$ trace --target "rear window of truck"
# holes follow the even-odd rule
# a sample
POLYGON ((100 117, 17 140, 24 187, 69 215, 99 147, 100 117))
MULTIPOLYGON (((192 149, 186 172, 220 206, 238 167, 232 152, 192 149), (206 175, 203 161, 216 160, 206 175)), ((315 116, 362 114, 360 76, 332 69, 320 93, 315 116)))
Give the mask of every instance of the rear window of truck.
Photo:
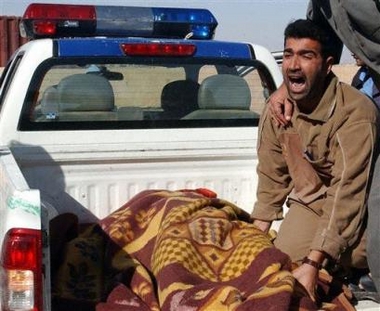
POLYGON ((256 61, 251 61, 193 60, 181 58, 166 60, 162 58, 143 58, 129 62, 107 59, 101 60, 95 59, 77 59, 65 60, 53 59, 45 62, 35 73, 24 104, 24 109, 19 125, 19 130, 56 130, 121 128, 125 129, 185 127, 246 126, 257 125, 267 97, 274 91, 274 83, 265 66, 256 61))

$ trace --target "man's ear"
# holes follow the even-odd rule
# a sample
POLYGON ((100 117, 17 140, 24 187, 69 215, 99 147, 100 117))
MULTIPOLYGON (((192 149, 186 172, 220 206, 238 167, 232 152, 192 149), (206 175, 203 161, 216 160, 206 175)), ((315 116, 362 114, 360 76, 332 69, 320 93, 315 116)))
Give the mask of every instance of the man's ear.
POLYGON ((334 58, 333 56, 329 56, 329 58, 328 56, 325 62, 327 73, 328 75, 332 70, 332 68, 335 62, 334 58))

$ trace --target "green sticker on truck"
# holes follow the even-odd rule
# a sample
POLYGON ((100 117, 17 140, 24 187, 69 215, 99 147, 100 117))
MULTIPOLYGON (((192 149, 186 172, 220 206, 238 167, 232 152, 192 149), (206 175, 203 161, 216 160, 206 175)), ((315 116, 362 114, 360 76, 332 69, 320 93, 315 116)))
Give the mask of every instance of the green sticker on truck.
POLYGON ((8 207, 13 210, 18 209, 20 209, 26 212, 37 216, 40 215, 40 206, 38 205, 36 205, 22 198, 21 198, 13 196, 8 199, 7 204, 8 207))

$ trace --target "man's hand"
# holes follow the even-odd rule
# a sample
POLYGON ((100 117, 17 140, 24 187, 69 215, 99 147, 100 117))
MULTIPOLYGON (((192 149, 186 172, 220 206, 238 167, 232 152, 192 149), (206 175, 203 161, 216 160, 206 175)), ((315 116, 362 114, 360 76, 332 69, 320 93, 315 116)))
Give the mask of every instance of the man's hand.
POLYGON ((288 99, 286 87, 283 83, 269 98, 268 101, 269 109, 274 122, 275 122, 276 126, 285 126, 289 124, 293 111, 293 103, 288 99))
MULTIPOLYGON (((315 294, 319 272, 319 268, 318 268, 311 264, 307 263, 303 263, 302 265, 297 268, 293 271, 293 275, 298 282, 304 287, 313 301, 316 301, 316 297, 315 294)), ((307 258, 319 265, 324 261, 326 256, 323 252, 315 250, 311 250, 307 258)))
POLYGON ((316 268, 312 266, 306 264, 302 264, 302 265, 295 269, 292 273, 294 277, 305 289, 309 295, 311 299, 315 302, 316 300, 316 288, 319 270, 316 268))

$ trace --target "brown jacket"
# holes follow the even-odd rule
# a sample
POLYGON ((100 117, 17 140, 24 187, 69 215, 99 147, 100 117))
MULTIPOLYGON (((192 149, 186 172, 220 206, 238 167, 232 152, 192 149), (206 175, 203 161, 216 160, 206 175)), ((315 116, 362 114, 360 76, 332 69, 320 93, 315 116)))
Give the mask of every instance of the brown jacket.
POLYGON ((257 169, 259 180, 256 202, 252 214, 253 218, 270 221, 283 218, 282 207, 286 200, 289 207, 293 204, 300 204, 320 215, 320 223, 310 249, 323 251, 336 259, 345 249, 353 244, 357 238, 365 215, 369 176, 376 138, 377 109, 370 99, 351 86, 339 82, 333 75, 330 83, 317 108, 309 115, 302 114, 296 108, 292 118, 292 125, 284 129, 275 126, 265 111, 261 119, 258 148, 259 165, 257 169))

